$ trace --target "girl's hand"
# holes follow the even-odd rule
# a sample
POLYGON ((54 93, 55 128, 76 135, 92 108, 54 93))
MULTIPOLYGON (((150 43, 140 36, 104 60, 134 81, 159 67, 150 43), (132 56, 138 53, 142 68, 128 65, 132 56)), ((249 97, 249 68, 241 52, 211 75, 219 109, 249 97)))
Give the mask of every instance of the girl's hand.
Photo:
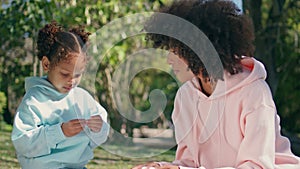
POLYGON ((62 123, 61 127, 63 132, 66 137, 71 137, 75 135, 76 135, 82 131, 85 124, 85 120, 83 119, 74 119, 67 122, 63 123, 62 123))
POLYGON ((97 116, 92 116, 90 119, 86 120, 86 123, 88 127, 89 127, 92 132, 100 132, 100 131, 102 127, 103 121, 100 115, 95 115, 97 116))

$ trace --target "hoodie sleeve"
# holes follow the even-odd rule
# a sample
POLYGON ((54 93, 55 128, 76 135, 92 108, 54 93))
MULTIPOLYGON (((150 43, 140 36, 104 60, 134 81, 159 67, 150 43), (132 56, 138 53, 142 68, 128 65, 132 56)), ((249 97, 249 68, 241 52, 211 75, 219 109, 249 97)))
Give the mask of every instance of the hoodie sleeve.
POLYGON ((47 125, 48 126, 39 125, 41 120, 35 111, 34 107, 27 105, 26 102, 30 100, 30 98, 22 101, 19 107, 15 116, 13 129, 11 138, 16 150, 19 155, 25 156, 29 158, 36 157, 49 154, 51 153, 51 149, 56 147, 57 144, 66 139, 61 129, 61 124, 59 123, 51 126, 47 125))
POLYGON ((107 122, 104 122, 102 126, 101 131, 97 133, 95 132, 90 131, 90 146, 91 148, 95 148, 100 145, 106 141, 109 133, 109 127, 110 127, 107 122))
POLYGON ((92 131, 88 129, 87 133, 88 133, 90 140, 90 144, 89 144, 91 148, 94 148, 100 145, 106 141, 108 137, 110 126, 107 121, 107 111, 93 98, 90 95, 86 98, 89 98, 89 102, 94 104, 91 105, 89 104, 86 105, 92 106, 88 108, 91 114, 91 116, 100 115, 103 121, 102 127, 100 131, 101 132, 92 132, 92 131), (91 108, 92 107, 94 108, 91 108))
POLYGON ((176 152, 176 157, 174 161, 173 160, 173 164, 177 165, 192 166, 194 165, 194 161, 192 160, 193 158, 192 154, 189 150, 188 148, 188 144, 186 144, 184 140, 180 142, 179 141, 178 146, 176 152))
POLYGON ((275 107, 270 90, 267 85, 264 81, 258 81, 248 87, 252 89, 245 89, 250 92, 248 92, 242 104, 242 114, 240 120, 241 131, 244 136, 238 152, 236 168, 246 169, 247 168, 266 168, 264 169, 274 168, 275 160, 275 125, 276 111, 275 107))
POLYGON ((108 137, 110 127, 108 123, 107 122, 107 113, 105 109, 101 106, 99 106, 101 105, 97 103, 98 113, 101 117, 103 121, 102 127, 100 131, 101 132, 93 132, 90 130, 89 129, 90 137, 90 147, 93 148, 94 148, 100 145, 106 141, 108 137))
POLYGON ((173 164, 177 165, 190 166, 194 166, 195 164, 194 158, 190 147, 190 137, 186 137, 186 132, 190 130, 189 124, 191 123, 189 118, 192 118, 192 116, 188 116, 185 112, 180 112, 182 111, 186 111, 182 108, 184 100, 184 99, 182 95, 182 88, 180 88, 177 93, 174 102, 174 107, 172 115, 172 120, 174 124, 175 132, 175 136, 177 144, 176 156, 174 162, 173 160, 173 164))

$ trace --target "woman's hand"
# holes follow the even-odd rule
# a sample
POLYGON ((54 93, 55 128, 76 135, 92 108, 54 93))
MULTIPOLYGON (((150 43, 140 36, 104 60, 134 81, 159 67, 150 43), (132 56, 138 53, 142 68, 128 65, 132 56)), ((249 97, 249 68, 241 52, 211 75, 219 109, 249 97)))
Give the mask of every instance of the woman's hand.
POLYGON ((152 163, 142 164, 134 167, 131 169, 179 169, 179 166, 177 166, 170 164, 164 165, 162 166, 161 167, 159 163, 155 162, 150 162, 152 163))
POLYGON ((163 166, 162 166, 158 169, 180 169, 179 166, 171 165, 165 165, 163 166))
POLYGON ((100 115, 95 115, 97 116, 92 116, 90 119, 86 120, 86 123, 88 127, 89 127, 92 132, 100 132, 101 129, 103 124, 103 121, 100 115))
POLYGON ((159 163, 155 162, 149 162, 151 163, 143 164, 139 165, 132 168, 133 169, 158 169, 160 167, 159 163))
POLYGON ((83 119, 74 119, 67 122, 63 123, 62 123, 61 127, 63 132, 66 137, 71 137, 75 135, 76 135, 82 131, 85 124, 85 120, 83 119))

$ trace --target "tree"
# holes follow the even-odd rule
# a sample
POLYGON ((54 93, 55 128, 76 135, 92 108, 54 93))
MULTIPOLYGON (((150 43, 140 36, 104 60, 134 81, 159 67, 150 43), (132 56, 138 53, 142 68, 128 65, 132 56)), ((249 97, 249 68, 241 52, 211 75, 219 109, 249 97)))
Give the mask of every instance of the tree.
MULTIPOLYGON (((147 2, 142 0, 134 1, 127 0, 123 1, 112 0, 107 2, 90 0, 86 1, 59 1, 54 0, 50 1, 8 1, 6 6, 2 1, 1 16, 1 25, 5 25, 0 28, 4 36, 1 37, 1 45, 0 58, 4 66, 0 68, 1 78, 1 87, 8 99, 5 113, 7 122, 12 124, 12 119, 16 108, 25 91, 23 87, 25 77, 34 75, 42 75, 43 73, 39 68, 39 63, 36 56, 36 45, 37 32, 44 24, 49 22, 54 19, 65 27, 82 24, 86 26, 87 30, 94 33, 103 26, 116 19, 134 13, 154 10, 159 6, 167 2, 160 0, 156 0, 147 2)), ((95 82, 96 90, 95 96, 108 111, 112 126, 118 131, 126 120, 119 113, 115 106, 111 96, 113 91, 110 90, 111 80, 112 75, 119 63, 125 60, 128 55, 143 43, 143 35, 135 40, 130 38, 125 41, 121 41, 113 46, 104 57, 100 64, 97 75, 97 81, 95 82)), ((108 35, 113 37, 113 34, 108 35)))
MULTIPOLYGON (((1 46, 0 51, 0 59, 1 63, 0 70, 0 91, 3 91, 7 99, 6 105, 4 109, 5 122, 11 123, 16 108, 25 91, 23 87, 25 77, 35 75, 42 75, 43 73, 40 69, 38 60, 36 56, 36 41, 38 29, 47 23, 54 19, 61 23, 65 27, 81 24, 85 25, 88 31, 95 33, 106 25, 117 19, 140 12, 154 11, 160 6, 168 3, 172 0, 151 0, 147 1, 141 0, 134 1, 128 0, 121 1, 117 0, 105 1, 97 1, 93 0, 81 1, 60 1, 56 0, 46 1, 16 1, 1 1, 0 16, 0 21, 1 25, 0 30, 1 34, 0 41, 1 46)), ((252 17, 255 26, 256 34, 256 56, 263 61, 268 72, 268 82, 272 90, 277 105, 278 111, 282 118, 282 123, 283 127, 290 131, 300 132, 300 119, 299 115, 300 107, 298 103, 300 99, 299 82, 296 78, 299 77, 299 36, 300 28, 299 24, 300 14, 300 2, 296 0, 243 0, 244 12, 252 17)), ((123 123, 129 125, 127 131, 130 135, 131 128, 142 124, 133 123, 126 119, 119 113, 113 98, 114 91, 112 89, 114 74, 120 64, 126 60, 133 53, 143 48, 145 43, 143 35, 132 37, 128 37, 114 44, 112 48, 106 48, 105 43, 116 36, 113 30, 108 30, 105 40, 99 40, 104 46, 104 48, 98 48, 95 45, 96 50, 106 49, 103 54, 97 72, 95 84, 82 84, 86 87, 95 86, 96 90, 93 94, 108 111, 111 123, 113 128, 118 131, 121 129, 123 123)), ((157 88, 161 88, 167 96, 168 100, 167 107, 164 113, 167 118, 171 112, 172 106, 172 100, 178 87, 177 83, 171 80, 170 76, 160 71, 154 71, 150 69, 136 74, 135 78, 130 83, 130 89, 129 93, 132 104, 139 110, 146 110, 150 107, 149 97, 151 90, 157 88), (164 86, 170 86, 165 89, 164 86)), ((147 126, 158 126, 158 122, 164 117, 161 117, 147 126)), ((131 63, 131 67, 138 66, 131 63)), ((121 23, 120 30, 124 26, 121 23)), ((126 73, 127 69, 123 72, 126 73)))
POLYGON ((35 45, 36 33, 38 29, 51 15, 51 10, 49 10, 54 3, 46 1, 38 1, 34 2, 30 1, 2 1, 0 10, 1 24, 2 25, 0 29, 1 33, 0 42, 1 46, 0 51, 0 58, 2 67, 0 68, 1 80, 1 86, 0 90, 4 92, 7 98, 7 103, 4 109, 4 120, 11 125, 14 112, 17 105, 20 101, 21 97, 24 93, 24 88, 23 86, 25 77, 34 74, 31 70, 37 70, 31 65, 37 66, 37 61, 35 53, 35 45))
POLYGON ((244 11, 252 17, 255 28, 256 38, 256 56, 265 64, 268 74, 267 82, 268 82, 271 88, 275 101, 277 105, 278 111, 282 118, 282 126, 288 130, 294 132, 300 132, 300 107, 299 103, 300 99, 300 92, 299 88, 300 84, 299 80, 300 46, 298 41, 300 32, 300 2, 296 0, 258 0, 254 1, 250 0, 244 0, 244 11))

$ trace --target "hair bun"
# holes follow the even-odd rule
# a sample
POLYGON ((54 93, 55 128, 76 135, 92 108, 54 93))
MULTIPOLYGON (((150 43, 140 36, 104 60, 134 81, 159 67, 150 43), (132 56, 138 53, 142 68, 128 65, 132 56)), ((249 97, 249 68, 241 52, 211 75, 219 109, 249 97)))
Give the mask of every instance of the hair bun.
POLYGON ((80 27, 75 27, 70 29, 69 32, 70 32, 80 37, 84 44, 88 41, 88 38, 91 33, 89 32, 85 32, 84 28, 86 28, 82 25, 78 26, 80 27))
POLYGON ((43 56, 47 56, 49 53, 51 49, 51 47, 55 42, 55 34, 58 32, 62 32, 63 30, 63 28, 59 25, 58 25, 56 21, 52 21, 50 24, 46 24, 43 28, 39 30, 37 43, 38 53, 38 55, 37 53, 39 59, 42 59, 43 56))

